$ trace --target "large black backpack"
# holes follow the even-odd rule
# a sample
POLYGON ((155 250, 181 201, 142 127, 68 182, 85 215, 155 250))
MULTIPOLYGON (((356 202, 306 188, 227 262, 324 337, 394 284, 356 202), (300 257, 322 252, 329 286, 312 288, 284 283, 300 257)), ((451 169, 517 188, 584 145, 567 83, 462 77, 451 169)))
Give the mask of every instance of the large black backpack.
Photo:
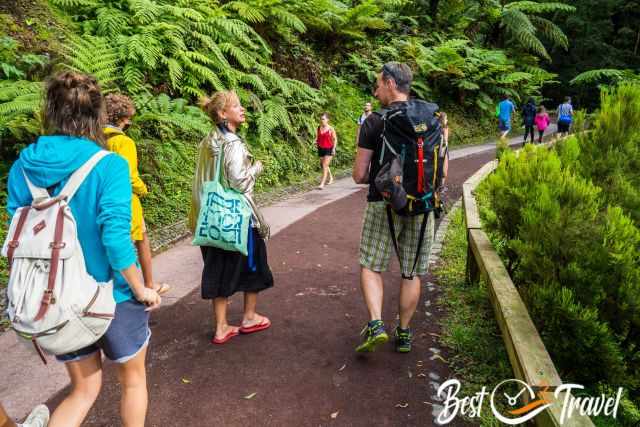
POLYGON ((438 192, 443 176, 443 159, 440 148, 443 142, 441 125, 438 116, 438 105, 420 100, 412 100, 389 109, 379 112, 383 121, 382 146, 379 158, 372 161, 378 161, 381 167, 376 180, 376 185, 385 199, 392 204, 394 212, 402 216, 413 216, 435 211, 438 215, 442 207, 438 192), (395 171, 394 175, 401 170, 401 176, 389 176, 389 171, 395 171), (397 202, 399 197, 406 198, 406 204, 397 202), (391 189, 390 185, 401 186, 401 188, 391 189), (407 195, 397 196, 397 190, 407 195))
POLYGON ((379 158, 372 161, 378 161, 381 167, 375 179, 375 185, 387 203, 387 212, 388 222, 395 250, 399 258, 399 251, 392 214, 392 210, 402 216, 424 215, 415 259, 410 277, 412 277, 419 259, 426 227, 428 214, 433 210, 438 217, 442 209, 439 191, 442 184, 444 160, 447 150, 441 150, 442 139, 442 131, 438 115, 438 108, 436 104, 420 100, 412 100, 382 111, 380 113, 384 126, 382 136, 382 146, 379 158))

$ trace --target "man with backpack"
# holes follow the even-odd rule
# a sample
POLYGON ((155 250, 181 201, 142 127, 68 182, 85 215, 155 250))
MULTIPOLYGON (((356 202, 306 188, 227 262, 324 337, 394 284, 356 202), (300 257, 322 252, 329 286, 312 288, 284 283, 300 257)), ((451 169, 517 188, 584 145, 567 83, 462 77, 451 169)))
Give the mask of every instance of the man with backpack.
POLYGON ((522 114, 523 122, 525 129, 523 144, 527 143, 527 138, 530 134, 530 142, 533 143, 534 141, 534 131, 535 117, 537 113, 537 108, 534 100, 531 96, 523 107, 522 114))
POLYGON ((571 102, 571 98, 567 96, 562 104, 558 106, 557 113, 557 126, 558 136, 561 137, 565 136, 569 133, 572 122, 573 114, 573 110, 571 102))
POLYGON ((384 65, 377 79, 375 95, 384 107, 381 111, 371 114, 362 125, 353 172, 355 183, 370 183, 360 243, 361 289, 371 318, 363 331, 364 341, 356 348, 356 352, 370 352, 389 339, 382 320, 383 288, 382 272, 387 270, 393 246, 399 259, 402 273, 399 307, 399 324, 395 330, 395 351, 406 353, 411 350, 412 334, 409 325, 420 298, 421 283, 418 277, 427 273, 430 248, 434 234, 434 212, 438 211, 440 202, 437 192, 441 183, 443 169, 438 154, 443 139, 436 105, 418 100, 409 100, 412 72, 406 64, 392 62, 384 65))

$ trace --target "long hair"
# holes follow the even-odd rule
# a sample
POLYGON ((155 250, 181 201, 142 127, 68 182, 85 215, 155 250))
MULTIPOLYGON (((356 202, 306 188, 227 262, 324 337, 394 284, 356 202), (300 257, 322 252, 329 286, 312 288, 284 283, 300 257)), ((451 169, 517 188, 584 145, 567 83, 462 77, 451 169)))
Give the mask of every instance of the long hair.
POLYGON ((104 102, 100 86, 94 77, 80 73, 67 71, 58 74, 49 79, 46 86, 46 97, 43 120, 46 133, 87 138, 104 146, 105 140, 103 129, 105 123, 104 102))

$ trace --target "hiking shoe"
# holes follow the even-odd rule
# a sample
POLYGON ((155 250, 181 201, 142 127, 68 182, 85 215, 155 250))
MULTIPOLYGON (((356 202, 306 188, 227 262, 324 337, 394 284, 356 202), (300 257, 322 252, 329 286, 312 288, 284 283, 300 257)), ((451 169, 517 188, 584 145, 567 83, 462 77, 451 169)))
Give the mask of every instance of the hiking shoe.
POLYGON ((411 351, 411 346, 413 335, 410 329, 411 328, 403 329, 398 326, 395 330, 395 341, 396 351, 402 353, 407 353, 411 351))
POLYGON ((364 337, 364 341, 356 348, 356 352, 374 352, 377 346, 388 341, 389 337, 385 331, 383 322, 380 320, 369 321, 361 333, 364 337))
POLYGON ((48 423, 50 415, 49 410, 47 406, 41 404, 35 407, 29 415, 23 424, 18 424, 18 426, 23 427, 46 427, 48 423))

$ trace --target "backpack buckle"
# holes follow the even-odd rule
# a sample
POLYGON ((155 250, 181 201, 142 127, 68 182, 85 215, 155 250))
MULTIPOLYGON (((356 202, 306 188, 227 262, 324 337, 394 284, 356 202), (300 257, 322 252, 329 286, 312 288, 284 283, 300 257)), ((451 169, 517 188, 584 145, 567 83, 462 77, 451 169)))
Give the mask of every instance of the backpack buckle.
POLYGON ((52 249, 62 249, 66 247, 66 243, 64 242, 51 242, 49 246, 52 249))

